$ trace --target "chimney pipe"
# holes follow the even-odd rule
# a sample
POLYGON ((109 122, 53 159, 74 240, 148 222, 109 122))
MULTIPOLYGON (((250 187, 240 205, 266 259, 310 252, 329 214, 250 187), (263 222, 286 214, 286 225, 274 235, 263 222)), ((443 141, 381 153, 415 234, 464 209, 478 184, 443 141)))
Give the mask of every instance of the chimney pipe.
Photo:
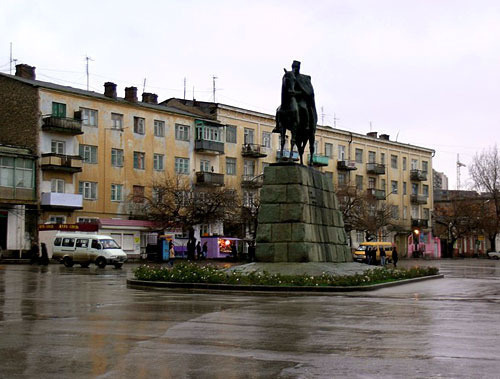
POLYGON ((368 131, 367 136, 374 138, 377 138, 377 134, 379 133, 375 132, 369 132, 368 131))
POLYGON ((390 136, 387 134, 380 134, 379 139, 381 139, 389 141, 390 136))
POLYGON ((109 82, 105 82, 107 83, 104 83, 105 90, 104 95, 107 97, 115 99, 117 98, 117 93, 116 89, 117 85, 115 83, 109 82))
POLYGON ((145 91, 142 95, 142 102, 152 104, 158 104, 158 95, 153 93, 145 93, 145 91))
POLYGON ((16 71, 15 75, 24 78, 32 80, 36 80, 36 76, 35 71, 36 67, 27 65, 28 64, 20 64, 16 65, 16 71))
POLYGON ((125 90, 125 100, 131 102, 136 102, 138 101, 137 94, 137 87, 126 87, 125 90))

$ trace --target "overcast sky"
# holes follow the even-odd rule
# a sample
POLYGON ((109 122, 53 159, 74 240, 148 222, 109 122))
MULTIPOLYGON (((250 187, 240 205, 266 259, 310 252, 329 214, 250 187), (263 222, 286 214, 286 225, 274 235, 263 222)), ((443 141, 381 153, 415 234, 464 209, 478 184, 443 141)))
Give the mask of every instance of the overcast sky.
MULTIPOLYGON (((435 149, 434 168, 449 175, 451 189, 456 189, 456 161, 458 152, 462 162, 468 165, 475 153, 497 143, 500 118, 500 0, 423 0, 265 1, 189 1, 43 1, 3 0, 0 9, 0 72, 9 72, 10 42, 17 62, 37 66, 37 79, 86 88, 85 57, 90 56, 90 89, 103 93, 103 82, 110 81, 117 83, 119 96, 124 96, 124 87, 135 85, 141 94, 146 78, 146 91, 157 93, 160 99, 184 96, 184 77, 187 83, 187 98, 202 100, 212 101, 212 77, 216 76, 216 101, 273 114, 280 101, 280 86, 284 67, 289 69, 294 58, 302 62, 301 72, 312 76, 320 122, 333 126, 335 114, 338 128, 364 133, 371 131, 390 134, 392 139, 435 149)), ((468 184, 466 167, 462 172, 462 188, 468 184)))

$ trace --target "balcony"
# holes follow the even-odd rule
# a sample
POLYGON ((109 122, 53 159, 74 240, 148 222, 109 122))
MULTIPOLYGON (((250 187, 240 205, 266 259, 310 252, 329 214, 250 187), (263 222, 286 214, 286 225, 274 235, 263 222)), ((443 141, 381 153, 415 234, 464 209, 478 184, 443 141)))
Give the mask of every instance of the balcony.
POLYGON ((207 140, 195 140, 195 151, 209 154, 213 154, 217 155, 220 154, 224 154, 224 144, 223 142, 219 142, 207 140))
POLYGON ((413 219, 412 217, 411 222, 411 226, 414 228, 428 228, 428 220, 424 219, 413 219))
POLYGON ((386 198, 386 191, 384 190, 372 188, 368 188, 370 189, 367 189, 368 195, 373 197, 377 200, 385 200, 386 198))
POLYGON ((356 163, 355 161, 349 160, 339 160, 337 163, 337 170, 342 171, 348 171, 357 170, 356 163))
POLYGON ((428 196, 426 195, 422 195, 412 194, 410 197, 410 202, 413 204, 426 204, 428 199, 428 196))
MULTIPOLYGON (((290 155, 290 151, 286 150, 284 150, 283 159, 282 157, 281 150, 278 150, 277 153, 276 157, 278 161, 282 160, 286 161, 290 155)), ((298 152, 294 151, 292 155, 292 161, 298 161, 299 159, 299 157, 298 152)))
POLYGON ((426 181, 427 179, 427 172, 421 170, 413 169, 411 170, 410 171, 410 179, 413 181, 426 181))
POLYGON ((48 209, 59 209, 74 210, 83 208, 83 198, 81 194, 63 193, 42 193, 41 200, 41 207, 48 209))
MULTIPOLYGON (((312 165, 313 166, 319 167, 328 166, 330 157, 316 154, 313 154, 312 165)), ((309 162, 310 155, 308 155, 308 160, 309 162)))
POLYGON ((82 172, 82 157, 78 156, 63 155, 54 153, 48 153, 46 154, 42 154, 41 163, 41 169, 43 170, 60 171, 72 173, 82 172))
POLYGON ((50 115, 50 116, 43 117, 42 131, 46 131, 55 132, 73 135, 83 134, 82 127, 82 123, 81 119, 76 118, 58 117, 50 115))
POLYGON ((242 147, 242 156, 244 157, 259 158, 265 157, 267 156, 267 152, 266 152, 264 147, 260 145, 256 144, 243 144, 242 147))
POLYGON ((255 175, 243 175, 242 177, 241 186, 247 188, 261 188, 263 184, 263 175, 253 176, 255 175))
POLYGON ((224 174, 214 173, 210 172, 206 172, 200 171, 201 172, 196 172, 196 183, 197 185, 208 186, 224 186, 224 174))
POLYGON ((367 173, 370 174, 381 175, 385 174, 385 164, 371 163, 367 163, 367 173))

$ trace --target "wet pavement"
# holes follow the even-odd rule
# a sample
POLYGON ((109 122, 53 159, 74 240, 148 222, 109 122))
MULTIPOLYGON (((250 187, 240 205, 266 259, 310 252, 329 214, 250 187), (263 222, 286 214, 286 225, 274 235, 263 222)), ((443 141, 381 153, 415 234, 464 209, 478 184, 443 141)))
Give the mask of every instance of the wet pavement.
POLYGON ((466 259, 458 260, 401 262, 405 265, 439 265, 444 278, 366 292, 318 295, 192 292, 183 290, 139 290, 126 287, 126 279, 136 265, 125 265, 123 269, 67 268, 57 265, 46 267, 23 265, 0 265, 0 378, 11 378, 254 378, 500 378, 500 261, 466 259))

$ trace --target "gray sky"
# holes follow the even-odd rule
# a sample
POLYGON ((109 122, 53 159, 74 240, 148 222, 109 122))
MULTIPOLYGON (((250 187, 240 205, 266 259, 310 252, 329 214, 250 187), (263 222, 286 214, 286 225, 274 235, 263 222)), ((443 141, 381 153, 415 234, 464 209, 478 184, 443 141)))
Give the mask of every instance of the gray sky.
MULTIPOLYGON (((37 79, 86 88, 85 55, 90 56, 90 88, 102 93, 105 80, 118 83, 119 96, 123 96, 124 86, 136 85, 141 94, 146 77, 146 91, 157 93, 161 99, 183 96, 183 80, 187 80, 187 97, 201 100, 212 100, 212 76, 216 75, 216 101, 273 114, 280 101, 280 85, 284 66, 289 70, 293 58, 302 61, 301 72, 312 76, 320 121, 322 106, 325 124, 334 125, 334 113, 338 119, 336 127, 362 133, 372 130, 390 134, 392 139, 435 149, 434 168, 447 174, 453 190, 456 186, 456 160, 458 152, 463 163, 468 164, 476 152, 497 143, 500 120, 500 1, 420 0, 242 1, 200 1, 196 0, 168 1, 50 1, 3 0, 0 10, 0 72, 9 72, 10 44, 13 43, 13 56, 18 62, 37 66, 37 79)), ((462 188, 467 185, 467 169, 462 169, 462 188)))

